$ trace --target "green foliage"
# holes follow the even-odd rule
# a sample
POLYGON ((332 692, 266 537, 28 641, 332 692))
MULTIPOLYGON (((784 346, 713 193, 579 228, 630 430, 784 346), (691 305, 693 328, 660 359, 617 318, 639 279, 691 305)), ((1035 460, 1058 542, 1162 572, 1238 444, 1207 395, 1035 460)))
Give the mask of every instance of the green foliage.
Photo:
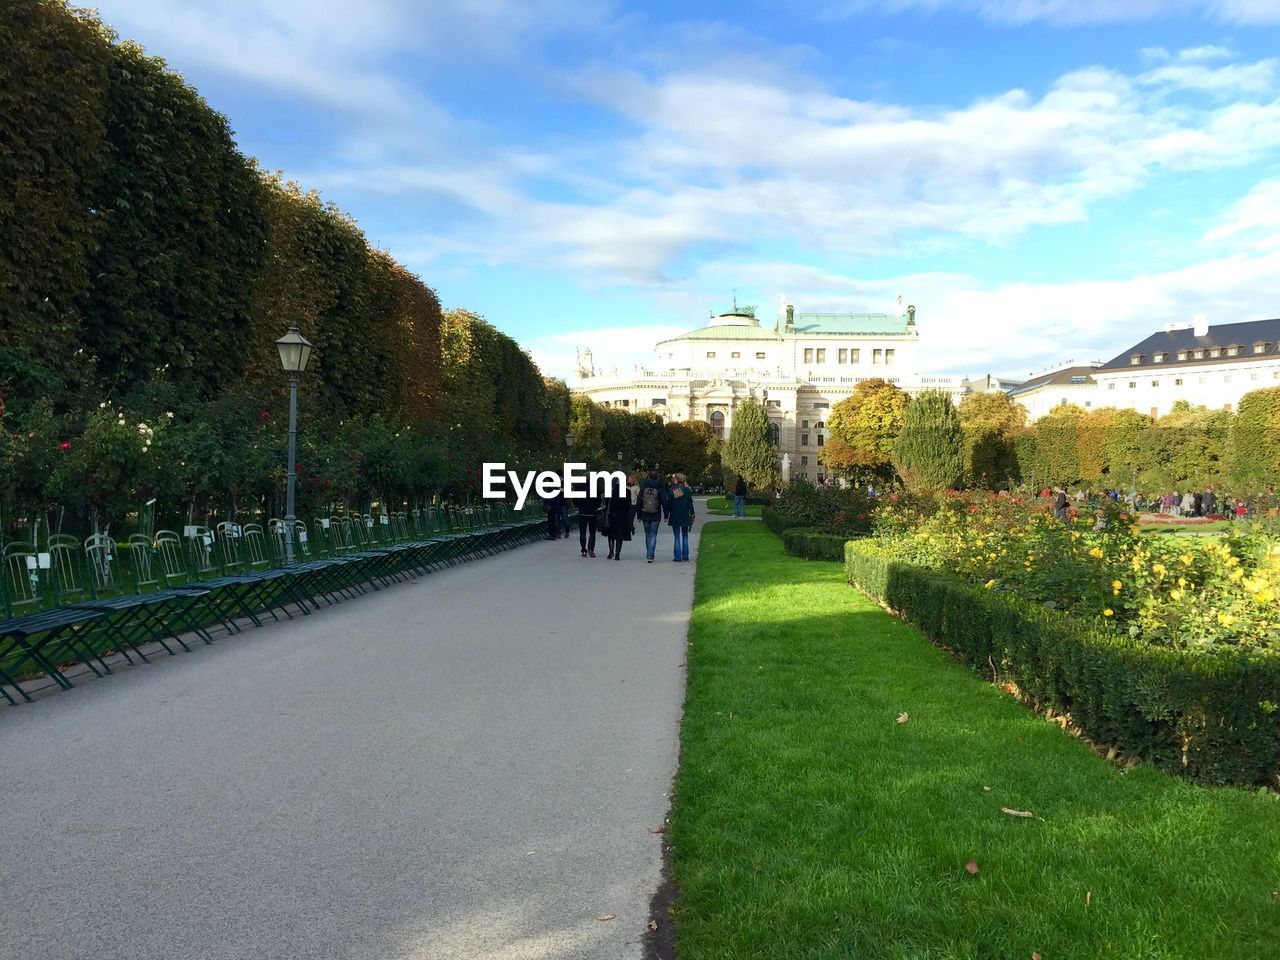
POLYGON ((1015 685, 1021 695, 1038 706, 1069 713, 1073 724, 1094 740, 1138 756, 1169 771, 1209 783, 1254 783, 1280 774, 1280 717, 1270 705, 1280 684, 1280 656, 1260 652, 1229 649, 1197 654, 1148 646, 1006 594, 970 585, 948 574, 897 561, 884 547, 872 542, 850 542, 846 548, 847 579, 887 605, 990 679, 1015 685))
POLYGON ((893 464, 909 489, 945 489, 959 486, 965 472, 964 436, 958 414, 949 394, 939 390, 925 390, 914 397, 905 409, 902 430, 894 446, 893 464))
POLYGON ((834 471, 855 474, 865 472, 881 478, 891 478, 894 445, 902 428, 905 408, 910 398, 905 392, 884 379, 872 378, 856 385, 852 395, 834 405, 826 421, 829 438, 820 454, 824 463, 834 471))
POLYGON ((772 490, 780 480, 777 448, 773 442, 767 415, 763 405, 757 402, 748 400, 739 405, 734 412, 730 433, 721 456, 723 468, 735 477, 742 477, 753 490, 772 490))
POLYGON ((763 515, 765 524, 777 534, 790 527, 811 528, 844 537, 864 535, 871 530, 875 503, 860 487, 841 489, 837 486, 818 487, 800 477, 787 486, 763 515))
POLYGON ((1104 469, 1110 485, 1126 489, 1132 486, 1135 475, 1150 462, 1144 455, 1144 439, 1153 426, 1152 418, 1132 410, 1116 409, 1103 426, 1101 441, 1101 452, 1104 469))
POLYGON ((804 559, 837 562, 844 561, 845 544, 850 538, 841 534, 833 534, 821 529, 797 527, 789 527, 780 533, 784 548, 789 555, 804 559))
POLYGON ((1229 470, 1232 480, 1248 491, 1253 492, 1280 484, 1280 386, 1250 392, 1241 399, 1237 416, 1231 426, 1229 441, 1229 470))
POLYGON ((112 50, 107 34, 91 16, 73 17, 63 3, 52 0, 6 0, 0 22, 0 218, 0 398, 25 409, 42 397, 55 397, 61 407, 67 386, 76 384, 87 372, 84 355, 77 353, 80 320, 77 305, 90 286, 89 257, 103 235, 104 219, 94 208, 94 195, 110 156, 104 112, 112 50))
POLYGON ((647 447, 640 448, 640 456, 651 464, 656 462, 687 474, 691 482, 697 485, 706 485, 720 480, 722 468, 721 455, 723 444, 707 422, 696 420, 674 420, 663 424, 659 454, 653 455, 647 447))
POLYGON ((1080 478, 1079 445, 1079 432, 1080 420, 1084 413, 1083 409, 1073 405, 1063 404, 1035 422, 1034 429, 1034 443, 1020 448, 1020 454, 1028 458, 1021 461, 1024 479, 1032 478, 1036 485, 1075 484, 1080 478))
POLYGON ((965 481, 967 486, 997 489, 1018 476, 1018 466, 1014 439, 1026 429, 1026 409, 999 390, 968 395, 963 398, 957 412, 964 433, 965 481))

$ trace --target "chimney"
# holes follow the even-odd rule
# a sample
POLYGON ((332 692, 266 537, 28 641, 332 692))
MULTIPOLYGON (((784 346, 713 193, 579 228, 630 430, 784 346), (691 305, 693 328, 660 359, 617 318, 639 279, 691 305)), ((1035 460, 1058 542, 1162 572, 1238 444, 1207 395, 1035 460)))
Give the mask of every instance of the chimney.
POLYGON ((785 332, 790 333, 794 332, 794 306, 789 303, 786 307, 786 319, 785 332))
POLYGON ((1203 314, 1198 314, 1194 316, 1193 327, 1193 332, 1196 338, 1208 336, 1209 324, 1208 318, 1203 314))

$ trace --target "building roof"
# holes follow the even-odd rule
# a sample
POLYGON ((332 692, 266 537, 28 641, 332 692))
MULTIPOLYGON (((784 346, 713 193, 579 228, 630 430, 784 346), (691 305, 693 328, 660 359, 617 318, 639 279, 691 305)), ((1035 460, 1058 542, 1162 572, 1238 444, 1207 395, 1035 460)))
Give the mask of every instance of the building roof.
POLYGON ((907 317, 880 313, 833 313, 797 312, 794 317, 794 329, 796 334, 881 335, 907 335, 915 326, 909 325, 907 317))
POLYGON ((1009 395, 1016 396, 1033 391, 1042 387, 1077 386, 1088 386, 1095 383, 1092 374, 1097 368, 1093 366, 1069 366, 1031 378, 1010 390, 1009 395))
POLYGON ((712 324, 660 342, 670 342, 674 340, 719 340, 723 341, 742 340, 759 341, 763 340, 778 341, 782 338, 773 329, 751 324, 712 324))
POLYGON ((1233 363, 1261 357, 1275 358, 1280 355, 1280 318, 1208 326, 1206 336, 1196 336, 1193 328, 1189 327, 1155 333, 1104 364, 1102 369, 1107 370, 1159 367, 1213 363, 1233 363), (1191 355, 1194 350, 1205 351, 1219 347, 1219 357, 1210 357, 1204 351, 1198 359, 1191 355), (1242 348, 1237 356, 1227 356, 1225 348, 1237 345, 1242 348), (1267 344, 1263 354, 1254 354, 1254 344, 1260 342, 1267 344), (1167 355, 1159 364, 1154 359, 1157 354, 1167 355), (1187 358, 1179 361, 1178 356, 1181 351, 1187 351, 1187 358), (1132 363, 1135 355, 1142 356, 1139 363, 1132 363))

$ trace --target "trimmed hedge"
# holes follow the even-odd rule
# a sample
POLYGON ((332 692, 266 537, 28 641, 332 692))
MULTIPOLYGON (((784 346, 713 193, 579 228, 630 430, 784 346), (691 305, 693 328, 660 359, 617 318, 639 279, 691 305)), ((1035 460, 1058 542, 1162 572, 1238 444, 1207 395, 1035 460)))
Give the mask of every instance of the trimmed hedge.
POLYGON ((1091 739, 1137 756, 1164 769, 1206 783, 1257 783, 1280 776, 1280 657, 1246 650, 1191 653, 1142 644, 1013 597, 970 585, 939 572, 895 561, 877 543, 851 542, 845 547, 845 569, 849 582, 880 601, 990 679, 1014 682, 1021 694, 1040 707, 1069 713, 1073 723, 1091 739))
POLYGON ((790 555, 804 559, 840 562, 844 559, 846 542, 850 538, 841 534, 834 534, 815 528, 789 527, 781 533, 784 550, 790 555))
POLYGON ((762 506, 761 514, 762 520, 766 527, 779 536, 787 529, 792 526, 792 522, 779 511, 776 507, 770 506, 762 506))

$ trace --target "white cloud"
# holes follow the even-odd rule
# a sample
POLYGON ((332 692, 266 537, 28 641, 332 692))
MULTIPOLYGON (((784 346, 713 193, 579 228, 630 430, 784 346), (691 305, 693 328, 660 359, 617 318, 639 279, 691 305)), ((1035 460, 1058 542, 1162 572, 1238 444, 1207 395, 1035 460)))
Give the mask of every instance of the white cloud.
POLYGON ((1235 24, 1267 24, 1280 22, 1280 5, 1273 0, 815 0, 810 4, 820 15, 834 19, 844 19, 873 10, 890 13, 913 12, 935 13, 944 11, 978 16, 994 22, 1013 24, 1044 22, 1065 26, 1085 24, 1137 22, 1178 16, 1214 19, 1235 24))
POLYGON ((1268 180, 1258 184, 1244 197, 1228 208, 1215 226, 1205 234, 1205 241, 1214 244, 1246 245, 1260 249, 1271 249, 1280 248, 1280 180, 1268 180))

